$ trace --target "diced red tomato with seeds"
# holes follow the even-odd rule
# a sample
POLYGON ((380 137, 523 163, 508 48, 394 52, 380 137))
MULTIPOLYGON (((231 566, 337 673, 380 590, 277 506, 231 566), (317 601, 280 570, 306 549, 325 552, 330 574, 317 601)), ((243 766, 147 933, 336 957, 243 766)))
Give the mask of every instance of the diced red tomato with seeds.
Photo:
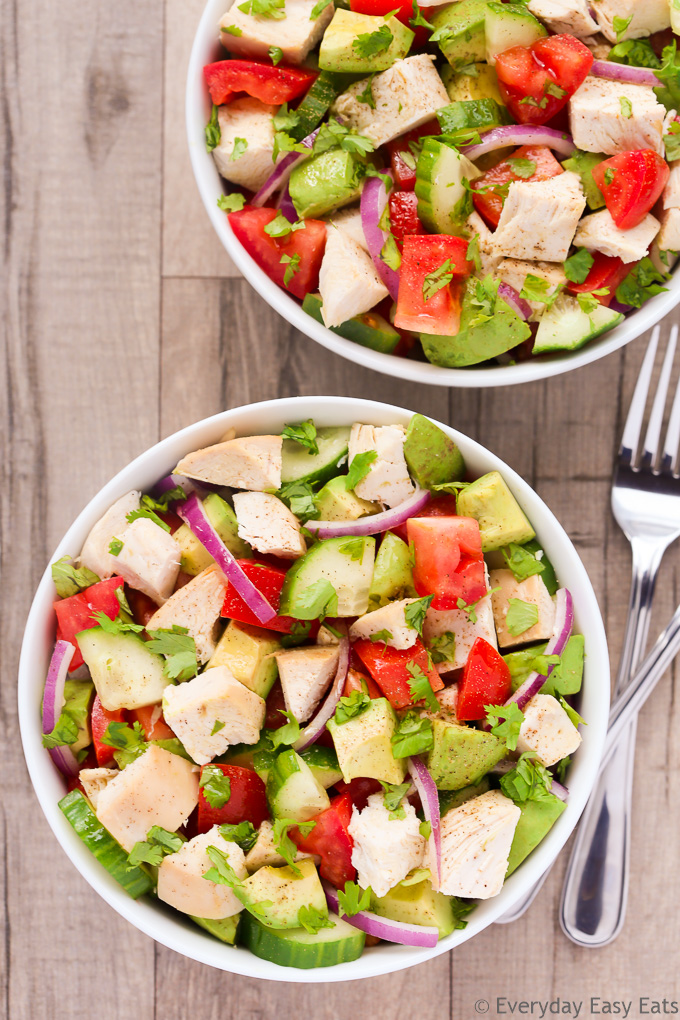
POLYGON ((450 517, 412 518, 407 521, 407 532, 409 543, 413 542, 415 564, 413 574, 415 587, 421 597, 434 593, 431 608, 444 610, 456 608, 460 597, 468 605, 483 597, 487 590, 479 524, 475 519, 462 517, 450 517))
POLYGON ((625 263, 618 257, 612 257, 599 252, 592 252, 593 263, 584 282, 580 284, 569 281, 566 288, 573 293, 588 293, 601 291, 606 289, 607 293, 596 293, 595 295, 602 305, 609 306, 619 285, 638 263, 625 263))
POLYGON ((275 66, 270 62, 238 59, 228 59, 206 65, 203 69, 206 82, 213 103, 218 106, 228 103, 237 93, 244 92, 264 103, 276 105, 292 101, 307 91, 318 76, 317 72, 300 68, 294 68, 279 64, 275 66))
POLYGON ((175 734, 165 721, 160 704, 156 704, 134 709, 127 712, 132 723, 139 721, 147 741, 158 740, 166 740, 174 738, 175 734))
POLYGON ((382 697, 382 693, 373 680, 365 674, 352 668, 349 668, 343 692, 343 696, 348 696, 355 690, 367 693, 370 698, 378 698, 382 697))
POLYGON ((535 165, 535 172, 528 177, 523 177, 515 171, 507 158, 501 161, 472 182, 472 188, 477 193, 473 195, 473 202, 476 209, 490 226, 497 227, 505 200, 505 195, 486 188, 499 188, 513 181, 524 180, 536 181, 545 180, 563 173, 563 169, 548 147, 527 145, 519 148, 509 158, 513 160, 528 160, 535 165))
POLYGON ((622 152, 596 165, 592 171, 593 178, 604 198, 607 207, 617 227, 622 230, 633 229, 645 218, 661 195, 670 175, 670 168, 664 159, 651 149, 622 152))
MULTIPOLYGON (((443 494, 433 496, 427 504, 419 511, 413 515, 413 518, 430 517, 446 517, 457 516, 457 503, 456 496, 452 493, 441 493, 443 494)), ((407 526, 408 521, 392 529, 395 534, 408 544, 407 526)))
POLYGON ((390 155, 391 167, 397 187, 406 191, 413 191, 415 187, 416 175, 416 157, 410 146, 410 143, 417 144, 421 138, 441 134, 441 127, 438 120, 434 119, 419 127, 409 131, 387 143, 387 148, 390 155))
POLYGON ((414 191, 394 191, 390 193, 389 201, 390 223, 392 233, 399 244, 403 243, 404 237, 408 235, 422 234, 423 228, 418 216, 417 205, 417 198, 414 191))
POLYGON ((286 238, 278 239, 269 236, 264 229, 279 213, 278 209, 266 208, 255 208, 246 206, 243 210, 228 213, 229 223, 236 237, 262 270, 276 283, 289 293, 301 299, 318 288, 319 271, 325 248, 327 226, 322 220, 306 219, 302 228, 290 233, 286 238))
POLYGON ((559 34, 540 39, 529 47, 515 46, 499 54, 496 61, 496 71, 501 95, 516 121, 523 124, 544 125, 563 108, 588 75, 594 58, 587 46, 575 37, 567 34, 559 34))
POLYGON ((462 298, 461 281, 473 271, 473 262, 467 260, 468 240, 448 235, 408 235, 404 238, 395 324, 396 328, 441 335, 456 335, 459 329, 462 298), (435 289, 437 274, 445 284, 435 289))
MULTIPOLYGON (((284 633, 288 633, 300 626, 299 622, 290 617, 278 615, 264 625, 258 618, 229 581, 228 581, 221 616, 240 622, 284 633)), ((243 571, 274 609, 278 610, 280 603, 281 593, 286 576, 286 571, 250 560, 239 560, 238 562, 243 571)), ((318 622, 314 621, 309 633, 312 637, 318 629, 318 622)))
POLYGON ((354 844, 348 830, 352 813, 352 799, 347 792, 332 799, 329 807, 314 818, 315 825, 308 835, 302 836, 297 828, 290 829, 290 837, 303 852, 317 855, 321 858, 320 875, 336 887, 343 889, 347 881, 354 881, 357 875, 351 859, 354 844))
MULTIPOLYGON (((203 789, 199 789, 198 818, 198 833, 208 832, 216 824, 237 824, 243 821, 250 821, 255 828, 259 827, 263 821, 269 817, 265 784, 258 774, 252 770, 241 766, 213 763, 207 767, 219 769, 230 781, 230 797, 222 807, 211 807, 203 789)), ((206 767, 202 766, 201 775, 206 767)))
POLYGON ((399 710, 411 706, 414 702, 409 682, 413 680, 413 676, 408 667, 417 667, 427 676, 433 691, 443 690, 444 684, 432 663, 428 652, 418 637, 415 644, 407 649, 396 649, 382 642, 373 642, 368 639, 362 639, 354 643, 353 647, 379 688, 395 709, 399 710))
POLYGON ((57 639, 65 640, 76 646, 69 670, 71 672, 83 665, 83 659, 77 644, 76 635, 82 631, 98 626, 95 616, 97 612, 102 612, 111 619, 115 619, 120 610, 120 604, 115 592, 125 584, 122 577, 115 576, 93 584, 77 594, 55 602, 54 607, 57 619, 57 639))
POLYGON ((483 638, 477 638, 469 653, 458 688, 456 707, 457 718, 461 721, 475 721, 484 719, 486 715, 485 705, 502 705, 510 695, 512 685, 509 667, 496 649, 483 638))
POLYGON ((111 722, 126 722, 125 710, 121 709, 109 711, 104 708, 97 693, 93 701, 90 718, 91 733, 98 766, 103 767, 115 766, 115 760, 113 756, 114 748, 103 741, 106 730, 111 722))

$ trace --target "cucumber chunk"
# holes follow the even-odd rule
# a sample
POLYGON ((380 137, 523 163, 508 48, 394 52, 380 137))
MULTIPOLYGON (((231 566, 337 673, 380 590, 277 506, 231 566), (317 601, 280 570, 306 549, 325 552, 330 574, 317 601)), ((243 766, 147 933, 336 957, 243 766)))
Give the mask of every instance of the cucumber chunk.
POLYGON ((486 60, 485 35, 485 17, 487 5, 486 0, 460 0, 437 9, 430 19, 436 30, 443 30, 439 42, 440 49, 451 66, 455 68, 486 60))
POLYGON ((282 485, 298 481, 318 484, 322 485, 340 471, 340 465, 348 455, 350 427, 321 427, 317 429, 318 454, 314 454, 304 447, 292 440, 284 440, 282 451, 282 485))
POLYGON ((233 946, 235 943, 241 914, 237 914, 223 919, 211 919, 201 918, 193 915, 189 915, 194 922, 219 940, 233 946))
POLYGON ((540 320, 533 349, 533 354, 551 353, 566 350, 576 350, 624 320, 624 315, 600 304, 590 315, 583 311, 575 298, 562 293, 540 320))
POLYGON ((464 211, 466 192, 462 179, 470 181, 482 175, 475 165, 454 147, 439 137, 426 137, 417 162, 415 190, 418 201, 417 207, 420 220, 431 233, 458 234, 468 214, 464 211))
POLYGON ((300 757, 305 761, 314 776, 325 790, 342 780, 342 772, 339 767, 337 756, 332 748, 316 744, 300 753, 300 757))
MULTIPOLYGON (((371 311, 352 318, 336 327, 329 327, 331 331, 362 346, 385 353, 391 353, 400 341, 400 335, 382 316, 375 312, 371 311)), ((319 322, 324 325, 321 311, 322 303, 320 296, 308 293, 303 300, 303 310, 319 322)))
POLYGON ((165 663, 164 657, 149 651, 147 645, 134 633, 111 634, 98 627, 80 632, 77 636, 78 644, 103 706, 108 711, 140 708, 161 701, 165 688, 172 682, 162 674, 165 663))
POLYGON ((309 587, 326 579, 333 587, 337 595, 337 607, 331 614, 339 617, 360 616, 367 612, 369 590, 373 573, 375 550, 375 539, 371 537, 350 539, 344 536, 316 542, 304 556, 297 560, 287 573, 281 596, 280 613, 301 620, 319 617, 316 605, 310 609, 309 596, 309 587))
POLYGON ((272 815, 276 818, 289 818, 301 822, 307 821, 329 807, 330 801, 324 788, 312 772, 308 763, 291 748, 278 755, 268 773, 266 788, 267 799, 272 815))
POLYGON ((299 143, 316 128, 321 121, 336 98, 348 88, 361 75, 321 71, 317 78, 295 111, 298 119, 296 125, 291 128, 289 133, 299 143))
POLYGON ((489 64, 493 64, 499 54, 515 46, 529 47, 539 39, 547 36, 547 29, 521 4, 504 4, 492 2, 487 5, 485 19, 486 59, 489 64))
POLYGON ((306 969, 331 966, 355 960, 361 955, 365 942, 365 934, 334 914, 329 914, 329 920, 333 922, 333 928, 323 928, 313 935, 302 928, 279 930, 268 928, 247 912, 243 917, 239 939, 254 955, 282 966, 306 969))

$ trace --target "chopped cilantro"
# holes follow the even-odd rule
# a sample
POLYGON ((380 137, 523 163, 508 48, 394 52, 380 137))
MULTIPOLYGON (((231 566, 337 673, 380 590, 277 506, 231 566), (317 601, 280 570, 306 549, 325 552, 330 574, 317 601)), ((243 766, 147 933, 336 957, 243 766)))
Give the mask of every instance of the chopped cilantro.
POLYGON ((413 0, 412 6, 413 12, 413 18, 409 20, 412 27, 422 27, 427 29, 431 32, 434 32, 434 25, 424 17, 418 5, 417 0, 413 0))
POLYGON ((485 705, 486 721, 491 729, 492 734, 505 741, 506 747, 512 751, 516 749, 521 726, 525 717, 523 713, 514 701, 507 705, 485 705))
POLYGON ((285 254, 280 257, 280 263, 286 265, 286 269, 284 273, 284 284, 287 288, 294 276, 299 271, 301 256, 298 252, 291 255, 285 254))
POLYGON ((321 910, 311 905, 302 905, 298 911, 298 924, 311 934, 315 934, 321 929, 330 928, 334 927, 333 923, 329 918, 327 914, 323 914, 321 910))
POLYGON ((273 45, 269 49, 268 53, 270 58, 275 66, 279 64, 283 57, 283 52, 281 48, 273 45))
POLYGON ((615 295, 618 302, 640 308, 645 301, 659 293, 665 292, 667 288, 661 285, 668 279, 667 275, 660 272, 654 265, 649 257, 644 257, 640 262, 636 264, 628 275, 617 288, 615 295))
POLYGON ((163 672, 166 677, 182 682, 190 679, 198 674, 198 661, 195 641, 184 626, 173 625, 172 628, 154 630, 148 631, 150 639, 146 647, 152 652, 166 656, 166 660, 163 672))
POLYGON ((219 766, 213 765, 204 765, 201 771, 199 786, 210 807, 217 809, 224 807, 231 797, 231 788, 230 777, 223 772, 219 766))
POLYGON ((359 34, 352 42, 352 47, 358 56, 362 58, 369 58, 384 53, 389 49, 394 37, 387 24, 383 24, 375 32, 359 34))
POLYGON ((293 232, 304 228, 304 223, 300 221, 292 223, 279 211, 274 218, 264 227, 264 231, 268 236, 276 238, 283 238, 288 236, 293 232))
POLYGON ((247 139, 240 137, 235 137, 233 147, 230 157, 230 161, 234 161, 240 158, 246 151, 248 147, 248 143, 247 139))
POLYGON ((288 439, 293 441, 304 447, 308 450, 309 454, 318 455, 319 451, 317 440, 317 428, 311 418, 297 425, 286 425, 281 434, 283 439, 288 439))
POLYGON ((387 809, 391 820, 401 819, 405 818, 405 810, 401 802, 411 786, 410 780, 396 786, 380 780, 384 793, 383 800, 385 808, 387 809))
POLYGON ((521 755, 513 769, 500 778, 500 786, 503 793, 517 803, 524 803, 531 800, 541 800, 549 798, 552 781, 552 777, 545 767, 538 761, 533 752, 526 752, 521 755))
POLYGON ((213 727, 211 731, 211 735, 215 735, 222 730, 225 726, 224 722, 216 719, 214 723, 213 727))
POLYGON ((406 623, 410 628, 416 630, 421 638, 426 614, 434 597, 433 594, 412 601, 404 608, 404 615, 406 623))
POLYGON ((453 278, 452 262, 450 258, 444 261, 437 269, 426 275, 423 281, 422 290, 423 300, 426 302, 432 298, 436 293, 450 284, 453 278))
POLYGON ((356 97, 358 102, 368 105, 371 109, 375 109, 375 102, 372 90, 373 80, 376 75, 372 74, 366 80, 365 86, 362 92, 358 93, 356 97))
POLYGON ((480 235, 477 233, 468 243, 466 254, 466 259, 474 263, 475 270, 477 273, 481 272, 482 267, 480 253, 480 235))
POLYGON ((281 746, 289 746, 295 743, 299 737, 300 733, 300 728, 299 723, 292 713, 282 709, 278 710, 288 721, 276 730, 270 732, 270 739, 273 750, 277 750, 281 746))
POLYGON ((666 158, 669 162, 680 159, 680 122, 673 120, 669 127, 669 133, 663 136, 666 158))
POLYGON ((221 835, 226 841, 237 843, 243 851, 247 853, 256 843, 258 836, 258 832, 250 821, 246 820, 236 824, 232 824, 226 823, 219 826, 219 831, 221 835))
POLYGON ((51 575, 59 598, 67 598, 100 581, 99 576, 86 567, 76 568, 71 562, 69 556, 64 556, 51 565, 51 575))
POLYGON ((319 578, 305 589, 296 599, 296 615, 299 619, 306 620, 319 619, 326 616, 333 616, 337 615, 338 602, 337 593, 333 585, 325 578, 319 578))
POLYGON ((541 561, 536 558, 535 554, 523 546, 511 542, 507 547, 503 548, 502 553, 507 566, 512 572, 516 580, 520 582, 525 580, 529 577, 541 573, 545 570, 545 566, 541 561))
POLYGON ((106 633, 116 635, 127 633, 142 633, 145 629, 143 625, 136 624, 127 622, 119 616, 112 620, 106 613, 98 610, 92 617, 100 628, 106 633))
POLYGON ((367 910, 370 905, 372 891, 370 887, 364 890, 353 881, 346 881, 344 890, 338 890, 337 896, 341 913, 348 917, 354 916, 359 912, 367 910))
POLYGON ((612 26, 616 35, 616 42, 621 43, 626 31, 632 20, 632 15, 627 18, 624 18, 620 16, 614 16, 612 26))
POLYGON ((148 507, 141 506, 137 509, 132 511, 126 515, 127 522, 131 523, 138 519, 148 519, 168 533, 170 533, 170 526, 161 519, 154 510, 148 507))
POLYGON ((421 716, 416 711, 409 711, 402 716, 391 739, 392 753, 395 759, 404 758, 427 752, 432 749, 434 743, 432 722, 429 718, 421 716))
POLYGON ((301 836, 306 837, 316 825, 316 821, 301 822, 288 818, 279 818, 274 821, 273 828, 273 845, 275 849, 286 862, 296 876, 301 877, 301 871, 294 862, 297 854, 297 846, 288 834, 291 828, 297 828, 301 836))
POLYGON ((242 210, 245 204, 245 197, 239 192, 234 192, 227 195, 221 195, 217 200, 217 205, 222 211, 229 212, 239 211, 242 210))
POLYGON ((120 553, 124 547, 124 543, 118 538, 113 538, 109 544, 108 550, 110 554, 117 557, 120 553))
POLYGON ((518 636, 524 633, 532 627, 536 625, 539 617, 537 605, 514 598, 510 598, 505 622, 507 629, 512 636, 518 636))
POLYGON ((209 121, 205 128, 205 132, 206 148, 207 152, 211 152, 220 144, 221 138, 221 131, 218 119, 218 107, 213 103, 211 116, 209 121))
POLYGON ((159 866, 165 856, 177 852, 186 841, 184 837, 178 833, 167 830, 159 826, 152 826, 147 835, 146 841, 136 842, 128 856, 128 870, 142 863, 146 863, 153 866, 159 866))
POLYGON ((535 173, 538 165, 533 161, 526 158, 510 157, 505 161, 515 175, 523 179, 530 179, 535 173))
POLYGON ((296 481, 285 484, 277 495, 289 508, 296 516, 304 520, 316 519, 320 516, 313 489, 309 482, 296 481))
POLYGON ((675 39, 670 45, 665 47, 662 52, 662 64, 655 72, 662 84, 654 89, 657 99, 669 110, 680 110, 680 63, 677 56, 677 43, 675 39))
POLYGON ((371 465, 377 458, 377 452, 374 450, 370 450, 356 454, 349 465, 346 485, 348 490, 355 490, 357 485, 368 475, 371 465))
POLYGON ((393 633, 386 629, 382 629, 369 635, 369 640, 373 643, 388 643, 393 640, 393 633))
POLYGON ((284 8, 285 4, 285 0, 246 0, 246 2, 238 5, 238 9, 244 13, 263 17, 271 19, 280 20, 286 17, 284 8))
POLYGON ((630 100, 625 96, 621 96, 619 99, 621 111, 622 115, 627 119, 630 119, 632 116, 632 104, 630 100))
MULTIPOLYGON (((569 281, 579 284, 583 283, 586 279, 594 262, 594 258, 590 252, 584 248, 578 248, 574 254, 565 260, 563 266, 566 277, 569 281)), ((605 180, 607 172, 605 170, 605 180)))
POLYGON ((352 561, 360 562, 363 558, 366 548, 366 543, 364 537, 355 537, 348 540, 338 547, 339 552, 350 557, 352 561))
POLYGON ((580 724, 587 725, 587 724, 583 718, 565 699, 562 695, 558 695, 558 699, 562 707, 568 716, 573 725, 577 728, 580 724))
POLYGON ((362 714, 367 710, 371 703, 371 699, 367 694, 360 690, 354 690, 347 696, 340 697, 333 719, 336 724, 341 725, 362 714))
POLYGON ((655 53, 649 39, 642 38, 640 39, 631 39, 618 43, 609 52, 607 60, 618 63, 628 65, 646 67, 655 69, 661 67, 661 62, 655 53))
POLYGON ((442 634, 433 638, 430 643, 429 650, 433 663, 438 664, 444 662, 454 662, 456 640, 454 632, 447 631, 442 634))
POLYGON ((123 722, 113 721, 108 724, 100 743, 110 746, 120 753, 120 758, 116 755, 116 760, 120 767, 124 767, 147 750, 147 745, 144 739, 144 732, 139 722, 135 721, 132 727, 123 722))
POLYGON ((328 6, 334 0, 317 0, 317 2, 312 9, 310 16, 310 20, 316 20, 319 16, 328 6))
POLYGON ((424 700, 428 708, 434 712, 438 711, 440 707, 430 683, 429 678, 415 662, 411 662, 406 665, 406 669, 410 677, 408 684, 412 699, 414 703, 424 700))

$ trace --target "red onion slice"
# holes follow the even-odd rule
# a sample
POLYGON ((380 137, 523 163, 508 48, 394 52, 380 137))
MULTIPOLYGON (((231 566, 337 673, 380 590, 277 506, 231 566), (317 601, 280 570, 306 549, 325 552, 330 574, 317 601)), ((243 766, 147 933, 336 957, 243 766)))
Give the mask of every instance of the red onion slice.
MULTIPOLYGON (((57 640, 50 662, 44 689, 42 708, 42 735, 50 734, 58 722, 64 703, 64 687, 71 661, 75 651, 75 645, 63 640, 57 640)), ((65 745, 49 749, 49 754, 60 772, 66 776, 78 775, 78 763, 69 745, 65 745)))
POLYGON ((422 948, 433 948, 438 943, 439 933, 437 927, 417 925, 403 922, 397 922, 380 916, 368 911, 361 911, 351 917, 341 913, 336 889, 326 881, 322 882, 328 904, 331 910, 341 916, 346 922, 372 936, 395 943, 422 948))
POLYGON ((565 156, 569 156, 575 151, 576 147, 571 136, 564 132, 543 126, 523 125, 509 125, 499 127, 485 133, 483 139, 479 144, 462 147, 460 151, 473 161, 481 155, 503 147, 529 145, 544 145, 565 156))
POLYGON ((553 778, 550 792, 557 796, 561 800, 566 802, 568 798, 569 794, 568 788, 553 778))
POLYGON ((288 219, 290 223, 294 223, 298 220, 297 212, 292 201, 287 184, 282 192, 278 207, 281 213, 288 219))
POLYGON ((154 486, 152 491, 158 496, 179 486, 184 490, 186 496, 190 496, 194 491, 200 495, 206 494, 208 490, 203 488, 201 484, 184 476, 170 474, 160 479, 154 486))
POLYGON ((302 751, 315 742, 324 730, 328 721, 333 715, 343 691, 349 667, 350 655, 350 648, 347 636, 343 636, 339 643, 339 653, 338 664, 333 682, 326 699, 317 713, 301 733, 298 739, 293 746, 295 751, 302 751))
POLYGON ((522 298, 515 288, 504 282, 499 283, 498 294, 516 313, 522 320, 527 321, 532 313, 531 306, 526 300, 522 298))
POLYGON ((432 884, 435 889, 439 889, 441 884, 441 840, 439 798, 436 786, 427 768, 418 756, 409 758, 408 770, 420 798, 425 818, 430 824, 431 830, 428 840, 430 863, 433 871, 432 884))
POLYGON ((388 266, 381 258, 380 254, 388 236, 378 225, 388 200, 388 195, 382 180, 377 177, 372 177, 365 181, 361 196, 360 209, 362 225, 368 250, 378 275, 388 290, 393 300, 397 300, 399 288, 399 273, 388 266))
MULTIPOLYGON (((544 656, 561 655, 571 634, 574 616, 572 596, 566 588, 560 588, 555 595, 556 613, 553 634, 544 651, 544 656)), ((529 676, 504 704, 516 703, 522 711, 534 695, 538 693, 555 666, 550 663, 545 674, 540 674, 534 671, 529 676)))
MULTIPOLYGON (((251 206, 262 207, 272 195, 286 184, 292 170, 298 163, 307 158, 307 153, 290 152, 280 159, 272 173, 252 199, 251 206)), ((302 140, 302 144, 311 149, 320 129, 318 128, 302 140)), ((294 220, 298 220, 296 215, 294 220)))
POLYGON ((653 71, 647 68, 625 65, 610 61, 594 60, 590 73, 594 76, 620 82, 656 87, 662 83, 653 71))
POLYGON ((328 521, 310 520, 306 522, 305 527, 321 539, 345 536, 368 536, 382 533, 398 526, 423 508, 429 501, 432 493, 417 486, 415 493, 398 506, 376 514, 354 521, 328 521))
POLYGON ((177 507, 178 514, 211 555, 226 577, 261 623, 265 624, 276 616, 277 612, 247 576, 239 565, 234 556, 227 548, 206 516, 203 506, 194 492, 184 503, 177 507))

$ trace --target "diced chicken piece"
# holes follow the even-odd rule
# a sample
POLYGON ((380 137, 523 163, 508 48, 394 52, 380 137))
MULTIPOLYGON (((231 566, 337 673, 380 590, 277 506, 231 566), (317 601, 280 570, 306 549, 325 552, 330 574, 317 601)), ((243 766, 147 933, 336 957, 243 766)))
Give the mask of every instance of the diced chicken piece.
POLYGON ((537 694, 529 701, 524 710, 524 720, 521 726, 517 743, 517 753, 534 752, 544 766, 549 767, 576 751, 583 739, 561 704, 551 695, 537 694))
POLYGON ((418 636, 417 630, 407 622, 405 612, 407 607, 418 599, 408 598, 392 602, 357 619, 355 623, 350 627, 350 639, 355 640, 369 637, 384 631, 390 635, 379 638, 393 648, 402 650, 413 646, 418 636))
POLYGON ((95 768, 91 769, 83 769, 79 772, 78 777, 96 813, 99 795, 106 787, 110 781, 120 774, 118 769, 106 768, 95 768))
POLYGON ((247 878, 247 872, 243 850, 234 842, 225 840, 220 833, 219 826, 215 825, 207 832, 197 835, 182 846, 179 851, 164 857, 159 867, 157 892, 158 898, 181 912, 206 919, 222 919, 235 915, 243 909, 243 905, 229 886, 206 880, 203 876, 213 865, 207 853, 208 847, 214 846, 227 856, 228 862, 240 879, 247 878))
POLYGON ((555 618, 555 605, 540 575, 533 575, 519 583, 510 569, 496 569, 490 573, 492 606, 498 639, 498 645, 501 649, 549 639, 553 633, 555 618), (510 608, 510 600, 515 600, 538 607, 538 618, 535 624, 518 634, 512 634, 507 627, 507 615, 510 608))
POLYGON ((670 208, 663 211, 661 218, 660 230, 657 237, 658 246, 661 251, 671 251, 676 252, 680 251, 680 208, 670 208))
POLYGON ((275 655, 287 710, 301 723, 309 719, 329 686, 337 668, 338 660, 338 646, 323 646, 303 647, 277 651, 275 655))
POLYGON ((503 886, 510 850, 521 812, 519 807, 497 790, 492 790, 471 799, 444 814, 441 821, 441 879, 440 891, 446 894, 468 898, 487 899, 497 895, 503 886))
POLYGON ((427 708, 421 708, 419 711, 421 716, 433 719, 442 719, 447 722, 455 724, 460 724, 457 715, 457 705, 459 694, 458 683, 454 683, 435 694, 439 707, 435 712, 427 708))
POLYGON ((366 806, 360 813, 354 806, 348 830, 354 842, 351 861, 357 870, 359 885, 363 888, 370 886, 377 897, 383 896, 413 869, 422 866, 425 854, 426 842, 419 830, 419 821, 412 805, 404 799, 401 803, 406 815, 403 819, 392 818, 384 803, 384 794, 376 793, 368 797, 366 806))
MULTIPOLYGON (((563 265, 546 262, 532 262, 516 259, 506 258, 501 261, 495 273, 496 277, 514 288, 519 294, 522 290, 527 276, 532 275, 546 281, 549 285, 545 293, 546 298, 554 294, 556 290, 565 288, 567 280, 563 265)), ((529 301, 532 310, 531 321, 537 321, 544 314, 546 306, 543 302, 529 301)))
POLYGON ((321 625, 317 634, 316 644, 320 646, 329 646, 338 645, 340 641, 339 637, 335 634, 327 627, 325 625, 321 625))
POLYGON ((233 5, 221 19, 219 28, 224 29, 234 26, 241 30, 239 35, 227 33, 221 39, 232 55, 268 59, 270 46, 279 47, 283 53, 283 63, 300 64, 320 40, 334 13, 333 4, 329 4, 315 19, 311 17, 316 0, 285 0, 285 17, 280 19, 245 13, 239 9, 240 0, 234 0, 233 5))
POLYGON ((349 234, 338 228, 329 227, 324 254, 319 273, 319 290, 322 300, 322 316, 327 327, 333 327, 370 310, 388 295, 388 290, 380 279, 370 256, 349 234))
POLYGON ((122 531, 117 536, 123 544, 120 552, 116 558, 117 564, 116 573, 122 576, 131 587, 143 592, 160 606, 172 593, 180 569, 181 551, 179 545, 171 535, 149 518, 137 518, 122 531))
POLYGON ((593 12, 602 33, 613 43, 630 39, 645 37, 670 27, 670 11, 669 0, 597 0, 592 5, 593 12), (629 22, 625 28, 621 28, 622 22, 629 22), (614 19, 619 19, 614 26, 614 19))
POLYGON ((528 0, 528 10, 546 24, 551 31, 557 34, 568 34, 581 38, 593 35, 598 31, 598 25, 591 15, 586 0, 528 0))
POLYGON ((357 485, 354 491, 360 498, 393 507, 403 503, 415 490, 409 474, 403 451, 405 436, 404 427, 395 425, 385 426, 374 426, 355 423, 352 427, 349 442, 349 465, 359 453, 375 451, 378 455, 370 465, 368 473, 357 485))
POLYGON ((606 255, 620 257, 624 263, 636 262, 648 254, 650 245, 659 232, 660 223, 653 215, 647 214, 640 224, 630 229, 622 230, 617 227, 608 209, 604 209, 584 217, 581 221, 575 235, 574 244, 592 251, 599 251, 606 255))
POLYGON ((394 138, 425 123, 434 116, 437 110, 451 103, 441 79, 434 66, 435 57, 425 54, 420 54, 396 61, 391 68, 373 77, 371 86, 375 109, 358 99, 359 95, 364 92, 368 82, 363 80, 354 84, 336 100, 331 109, 332 114, 341 117, 346 125, 371 140, 377 148, 394 138))
POLYGON ((446 634, 453 634, 455 639, 453 658, 448 658, 435 666, 441 674, 465 666, 470 651, 475 641, 481 637, 495 648, 497 644, 491 598, 488 594, 478 602, 474 608, 475 622, 471 622, 469 614, 460 609, 446 610, 427 609, 423 631, 423 635, 426 647, 450 650, 450 644, 446 639, 446 634))
POLYGON ((147 630, 169 629, 176 625, 186 628, 190 636, 194 638, 198 660, 202 663, 207 662, 214 653, 219 630, 220 616, 226 590, 226 581, 221 571, 215 564, 208 567, 186 584, 177 590, 160 609, 155 612, 148 622, 147 630))
POLYGON ((234 494, 233 502, 238 524, 238 536, 260 552, 286 559, 297 559, 306 552, 306 544, 301 532, 300 522, 287 506, 273 494, 261 492, 243 492, 234 494))
POLYGON ((117 572, 117 558, 108 551, 112 540, 128 527, 127 515, 140 507, 141 492, 133 490, 118 499, 92 528, 86 539, 79 557, 79 564, 95 572, 101 580, 110 577, 117 572))
POLYGON ((670 272, 674 267, 679 257, 674 252, 668 251, 661 251, 656 238, 650 249, 649 256, 650 260, 658 271, 663 274, 670 272))
MULTIPOLYGON (((281 866, 287 863, 274 846, 273 823, 269 820, 264 820, 259 827, 257 841, 245 857, 245 864, 248 872, 252 873, 266 866, 281 866)), ((314 856, 298 850, 294 857, 294 862, 314 856)))
POLYGON ((569 118, 573 140, 579 149, 611 155, 626 151, 650 148, 661 155, 665 154, 662 136, 666 109, 657 99, 651 87, 611 81, 589 76, 569 100, 569 118))
POLYGON ((612 47, 612 45, 599 31, 596 35, 585 37, 582 40, 590 50, 595 60, 607 60, 612 47))
POLYGON ((231 439, 188 454, 180 462, 174 472, 202 481, 233 488, 257 491, 278 490, 281 486, 282 436, 264 435, 231 439))
POLYGON ((481 267, 480 275, 483 279, 488 275, 495 276, 495 272, 503 257, 494 253, 493 244, 493 233, 478 213, 473 210, 466 222, 466 235, 471 239, 478 235, 479 251, 481 267))
POLYGON ((198 803, 199 778, 197 768, 183 758, 152 744, 142 755, 133 761, 107 783, 98 795, 96 814, 102 824, 129 854, 136 842, 145 841, 150 828, 156 825, 173 832, 184 824, 198 803))
POLYGON ((342 233, 346 234, 353 241, 366 251, 368 250, 363 227, 360 209, 360 206, 352 206, 333 213, 327 218, 329 225, 333 225, 342 233))
POLYGON ((206 670, 190 681, 166 688, 163 698, 164 719, 180 740, 194 761, 203 766, 216 756, 225 752, 230 745, 238 743, 252 744, 257 742, 264 720, 266 707, 264 700, 237 680, 226 666, 215 666, 206 670), (225 724, 216 730, 216 722, 225 724))
POLYGON ((580 178, 576 173, 569 171, 552 178, 540 181, 516 181, 511 183, 493 239, 493 248, 496 253, 518 259, 540 260, 546 262, 562 262, 566 259, 580 218, 585 208, 586 202, 580 178))
POLYGON ((221 135, 220 142, 212 152, 218 171, 225 179, 254 191, 258 190, 272 173, 273 167, 272 159, 275 139, 273 120, 277 107, 265 104, 254 98, 244 96, 218 108, 218 119, 221 135))
POLYGON ((675 161, 674 165, 672 165, 668 181, 664 189, 662 199, 664 209, 680 208, 680 161, 675 161))

